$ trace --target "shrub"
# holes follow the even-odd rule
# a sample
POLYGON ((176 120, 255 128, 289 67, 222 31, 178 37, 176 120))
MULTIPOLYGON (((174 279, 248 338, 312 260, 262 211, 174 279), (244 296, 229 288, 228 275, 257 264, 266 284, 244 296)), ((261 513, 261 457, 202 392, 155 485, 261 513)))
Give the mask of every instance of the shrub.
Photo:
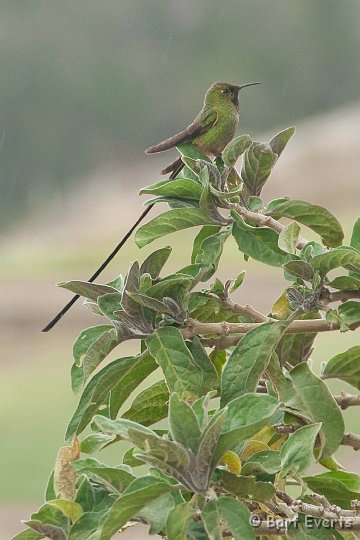
POLYGON ((179 147, 185 167, 176 179, 160 181, 141 190, 153 196, 150 203, 166 202, 171 207, 137 230, 136 243, 141 247, 169 233, 190 227, 202 226, 194 240, 190 264, 167 277, 160 274, 171 252, 171 246, 155 250, 142 263, 132 262, 127 273, 104 285, 73 280, 59 285, 86 298, 85 305, 102 318, 102 324, 83 330, 73 346, 74 363, 71 371, 73 391, 83 392, 65 435, 69 445, 60 449, 46 492, 46 502, 26 523, 28 528, 14 538, 18 540, 33 540, 46 537, 56 540, 107 540, 136 522, 147 523, 151 532, 169 540, 234 538, 244 540, 275 534, 292 538, 348 538, 342 528, 353 530, 360 528, 359 504, 360 476, 344 470, 333 456, 341 444, 360 449, 360 436, 346 432, 341 409, 360 404, 359 396, 346 393, 334 397, 324 381, 334 377, 360 389, 360 346, 355 346, 330 359, 317 374, 311 367, 310 357, 318 332, 355 330, 360 324, 360 219, 355 224, 350 245, 342 246, 343 232, 339 221, 324 207, 286 197, 265 204, 260 197, 264 184, 294 131, 291 127, 275 136, 269 143, 253 142, 247 134, 234 139, 214 162, 190 144, 179 147), (270 314, 262 314, 250 305, 238 305, 230 296, 244 282, 245 271, 224 283, 215 276, 225 242, 232 234, 243 257, 280 268, 289 285, 274 303, 270 314), (112 468, 89 456, 112 444, 122 445, 129 444, 121 463, 112 468), (126 340, 139 340, 138 355, 116 359, 101 368, 100 364, 112 350, 126 340), (157 369, 158 381, 136 394, 128 411, 118 415, 125 401, 135 392, 139 384, 157 369), (300 224, 310 228, 322 241, 307 241, 300 234, 300 224), (328 472, 310 475, 307 468, 317 460, 328 472), (242 154, 241 172, 236 172, 235 163, 242 154), (199 285, 211 280, 211 286, 199 285), (88 428, 86 437, 78 437, 88 428))

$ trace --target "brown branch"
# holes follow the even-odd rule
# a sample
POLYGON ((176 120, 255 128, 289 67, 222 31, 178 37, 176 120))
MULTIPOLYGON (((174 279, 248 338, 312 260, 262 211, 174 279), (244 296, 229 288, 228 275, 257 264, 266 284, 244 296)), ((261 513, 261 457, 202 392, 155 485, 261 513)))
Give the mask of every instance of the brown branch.
POLYGON ((334 396, 334 398, 342 410, 344 410, 352 406, 360 406, 360 395, 355 395, 345 392, 341 392, 341 395, 337 396, 334 396))
POLYGON ((360 450, 360 435, 354 433, 348 432, 350 433, 345 434, 341 444, 346 446, 350 446, 351 447, 356 451, 360 450))
POLYGON ((333 302, 344 302, 350 299, 351 299, 355 298, 360 299, 360 291, 356 290, 351 290, 341 291, 342 290, 334 292, 328 294, 324 299, 326 304, 333 302))
MULTIPOLYGON (((271 217, 263 214, 252 212, 239 204, 235 204, 234 208, 243 218, 258 226, 264 227, 268 227, 274 230, 279 233, 286 227, 278 221, 271 217)), ((297 247, 298 249, 302 249, 306 245, 308 241, 301 237, 298 238, 297 247)))
POLYGON ((227 298, 224 302, 233 312, 239 315, 248 316, 253 319, 253 321, 261 323, 265 322, 269 322, 271 319, 259 312, 249 304, 242 306, 232 301, 231 298, 227 298))
MULTIPOLYGON (((207 335, 216 334, 222 336, 229 336, 229 334, 244 334, 258 327, 263 323, 258 322, 252 323, 233 323, 224 321, 219 323, 206 323, 198 321, 194 319, 189 319, 188 326, 182 329, 182 334, 185 339, 189 339, 197 335, 207 335)), ((310 319, 308 320, 293 320, 284 333, 288 334, 316 333, 339 330, 340 325, 323 319, 310 319)), ((236 343, 242 338, 238 336, 230 340, 225 341, 227 347, 236 343)), ((355 323, 350 329, 354 329, 360 326, 360 323, 355 323)), ((217 342, 212 340, 210 346, 218 346, 217 342)))

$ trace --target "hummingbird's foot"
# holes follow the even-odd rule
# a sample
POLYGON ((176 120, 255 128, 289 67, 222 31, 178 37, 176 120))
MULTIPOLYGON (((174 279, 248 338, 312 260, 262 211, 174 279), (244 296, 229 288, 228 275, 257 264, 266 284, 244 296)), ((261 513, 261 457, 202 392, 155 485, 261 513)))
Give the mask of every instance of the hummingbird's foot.
POLYGON ((176 160, 169 165, 163 170, 160 173, 164 175, 173 172, 182 164, 182 160, 180 156, 176 160))

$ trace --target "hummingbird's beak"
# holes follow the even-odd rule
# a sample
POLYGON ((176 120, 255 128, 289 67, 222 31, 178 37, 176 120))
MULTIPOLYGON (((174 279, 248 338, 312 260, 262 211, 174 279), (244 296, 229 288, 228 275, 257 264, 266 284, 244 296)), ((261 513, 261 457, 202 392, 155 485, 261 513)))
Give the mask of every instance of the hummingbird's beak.
POLYGON ((261 84, 258 82, 251 82, 253 83, 248 83, 240 85, 237 85, 236 87, 238 90, 239 91, 244 88, 246 87, 261 84))

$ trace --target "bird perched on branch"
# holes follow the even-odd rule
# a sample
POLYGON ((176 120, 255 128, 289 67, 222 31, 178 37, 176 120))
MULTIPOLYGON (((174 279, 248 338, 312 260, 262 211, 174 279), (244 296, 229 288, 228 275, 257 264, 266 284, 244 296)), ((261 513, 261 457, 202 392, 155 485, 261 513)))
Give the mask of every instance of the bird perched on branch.
MULTIPOLYGON (((187 142, 191 142, 206 154, 218 156, 233 138, 239 122, 239 91, 245 87, 260 84, 257 82, 238 85, 216 81, 206 92, 203 108, 195 119, 186 129, 158 144, 147 149, 146 153, 156 153, 164 151, 187 142)), ((115 256, 136 228, 150 211, 154 204, 147 206, 143 212, 119 243, 91 277, 87 280, 92 283, 115 256)), ((71 307, 80 296, 76 294, 53 319, 46 326, 43 330, 45 332, 49 331, 71 307)), ((171 173, 170 179, 174 179, 184 166, 180 157, 163 170, 163 174, 171 173)))
MULTIPOLYGON (((224 82, 216 82, 210 87, 206 93, 203 106, 200 112, 192 123, 182 131, 175 135, 157 144, 146 149, 146 153, 150 154, 164 151, 187 142, 190 142, 207 154, 216 156, 221 154, 226 145, 231 141, 235 134, 239 121, 239 91, 246 87, 259 84, 258 82, 248 83, 240 85, 235 85, 224 82)), ((174 171, 179 166, 181 158, 179 158, 161 172, 164 174, 174 171)))

